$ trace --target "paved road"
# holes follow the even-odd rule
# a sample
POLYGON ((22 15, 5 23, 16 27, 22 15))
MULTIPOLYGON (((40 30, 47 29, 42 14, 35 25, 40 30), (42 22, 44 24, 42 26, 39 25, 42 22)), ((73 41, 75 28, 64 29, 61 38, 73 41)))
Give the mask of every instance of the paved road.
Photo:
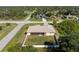
POLYGON ((44 24, 44 25, 48 26, 49 25, 46 19, 44 18, 42 18, 42 20, 44 24))
POLYGON ((23 23, 27 23, 24 21, 0 21, 0 24, 3 23, 1 24, 6 23, 12 23, 10 24, 14 23, 16 24, 23 23))
MULTIPOLYGON (((0 41, 0 51, 9 43, 16 34, 25 24, 25 23, 18 23, 16 27, 6 36, 0 41)), ((27 25, 29 18, 30 20, 30 16, 32 15, 28 16, 28 18, 24 20, 26 22, 27 25)))

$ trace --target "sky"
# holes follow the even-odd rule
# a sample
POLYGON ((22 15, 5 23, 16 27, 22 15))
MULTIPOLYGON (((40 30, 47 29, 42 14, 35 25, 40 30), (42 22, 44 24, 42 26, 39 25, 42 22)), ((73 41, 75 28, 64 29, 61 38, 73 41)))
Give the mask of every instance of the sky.
POLYGON ((77 0, 0 0, 0 6, 79 6, 79 1, 77 0))

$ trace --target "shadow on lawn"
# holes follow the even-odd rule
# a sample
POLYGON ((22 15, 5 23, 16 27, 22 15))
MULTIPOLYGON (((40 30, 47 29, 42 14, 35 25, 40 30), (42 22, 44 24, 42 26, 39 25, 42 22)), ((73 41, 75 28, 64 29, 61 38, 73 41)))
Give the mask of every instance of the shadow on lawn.
POLYGON ((46 42, 43 44, 48 46, 44 49, 46 49, 46 52, 60 52, 61 51, 58 46, 57 48, 56 45, 50 42, 46 42))
POLYGON ((55 43, 51 42, 46 42, 43 44, 48 46, 45 48, 47 52, 68 52, 69 50, 69 39, 68 41, 67 37, 60 37, 58 40, 58 44, 57 41, 55 43))

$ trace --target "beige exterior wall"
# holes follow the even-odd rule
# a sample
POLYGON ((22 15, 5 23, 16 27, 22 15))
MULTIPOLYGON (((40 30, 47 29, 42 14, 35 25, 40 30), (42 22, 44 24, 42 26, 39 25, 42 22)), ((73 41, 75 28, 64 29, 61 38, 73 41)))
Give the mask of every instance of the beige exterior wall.
POLYGON ((27 35, 32 35, 29 33, 27 33, 27 35))
MULTIPOLYGON (((46 36, 53 36, 55 34, 53 33, 45 33, 46 36)), ((27 33, 27 35, 31 35, 31 33, 27 33)), ((40 35, 39 33, 38 35, 40 35)))
POLYGON ((49 36, 53 36, 55 34, 53 33, 47 33, 44 35, 49 36))

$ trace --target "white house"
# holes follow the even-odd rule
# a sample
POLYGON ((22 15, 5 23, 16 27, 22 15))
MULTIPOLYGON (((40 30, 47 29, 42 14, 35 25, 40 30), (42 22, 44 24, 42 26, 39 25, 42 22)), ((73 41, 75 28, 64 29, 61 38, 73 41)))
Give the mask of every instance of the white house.
POLYGON ((55 34, 55 28, 54 30, 53 26, 49 25, 48 26, 42 25, 43 26, 39 25, 34 25, 36 26, 29 26, 28 30, 26 31, 27 35, 43 35, 50 36, 55 34))

